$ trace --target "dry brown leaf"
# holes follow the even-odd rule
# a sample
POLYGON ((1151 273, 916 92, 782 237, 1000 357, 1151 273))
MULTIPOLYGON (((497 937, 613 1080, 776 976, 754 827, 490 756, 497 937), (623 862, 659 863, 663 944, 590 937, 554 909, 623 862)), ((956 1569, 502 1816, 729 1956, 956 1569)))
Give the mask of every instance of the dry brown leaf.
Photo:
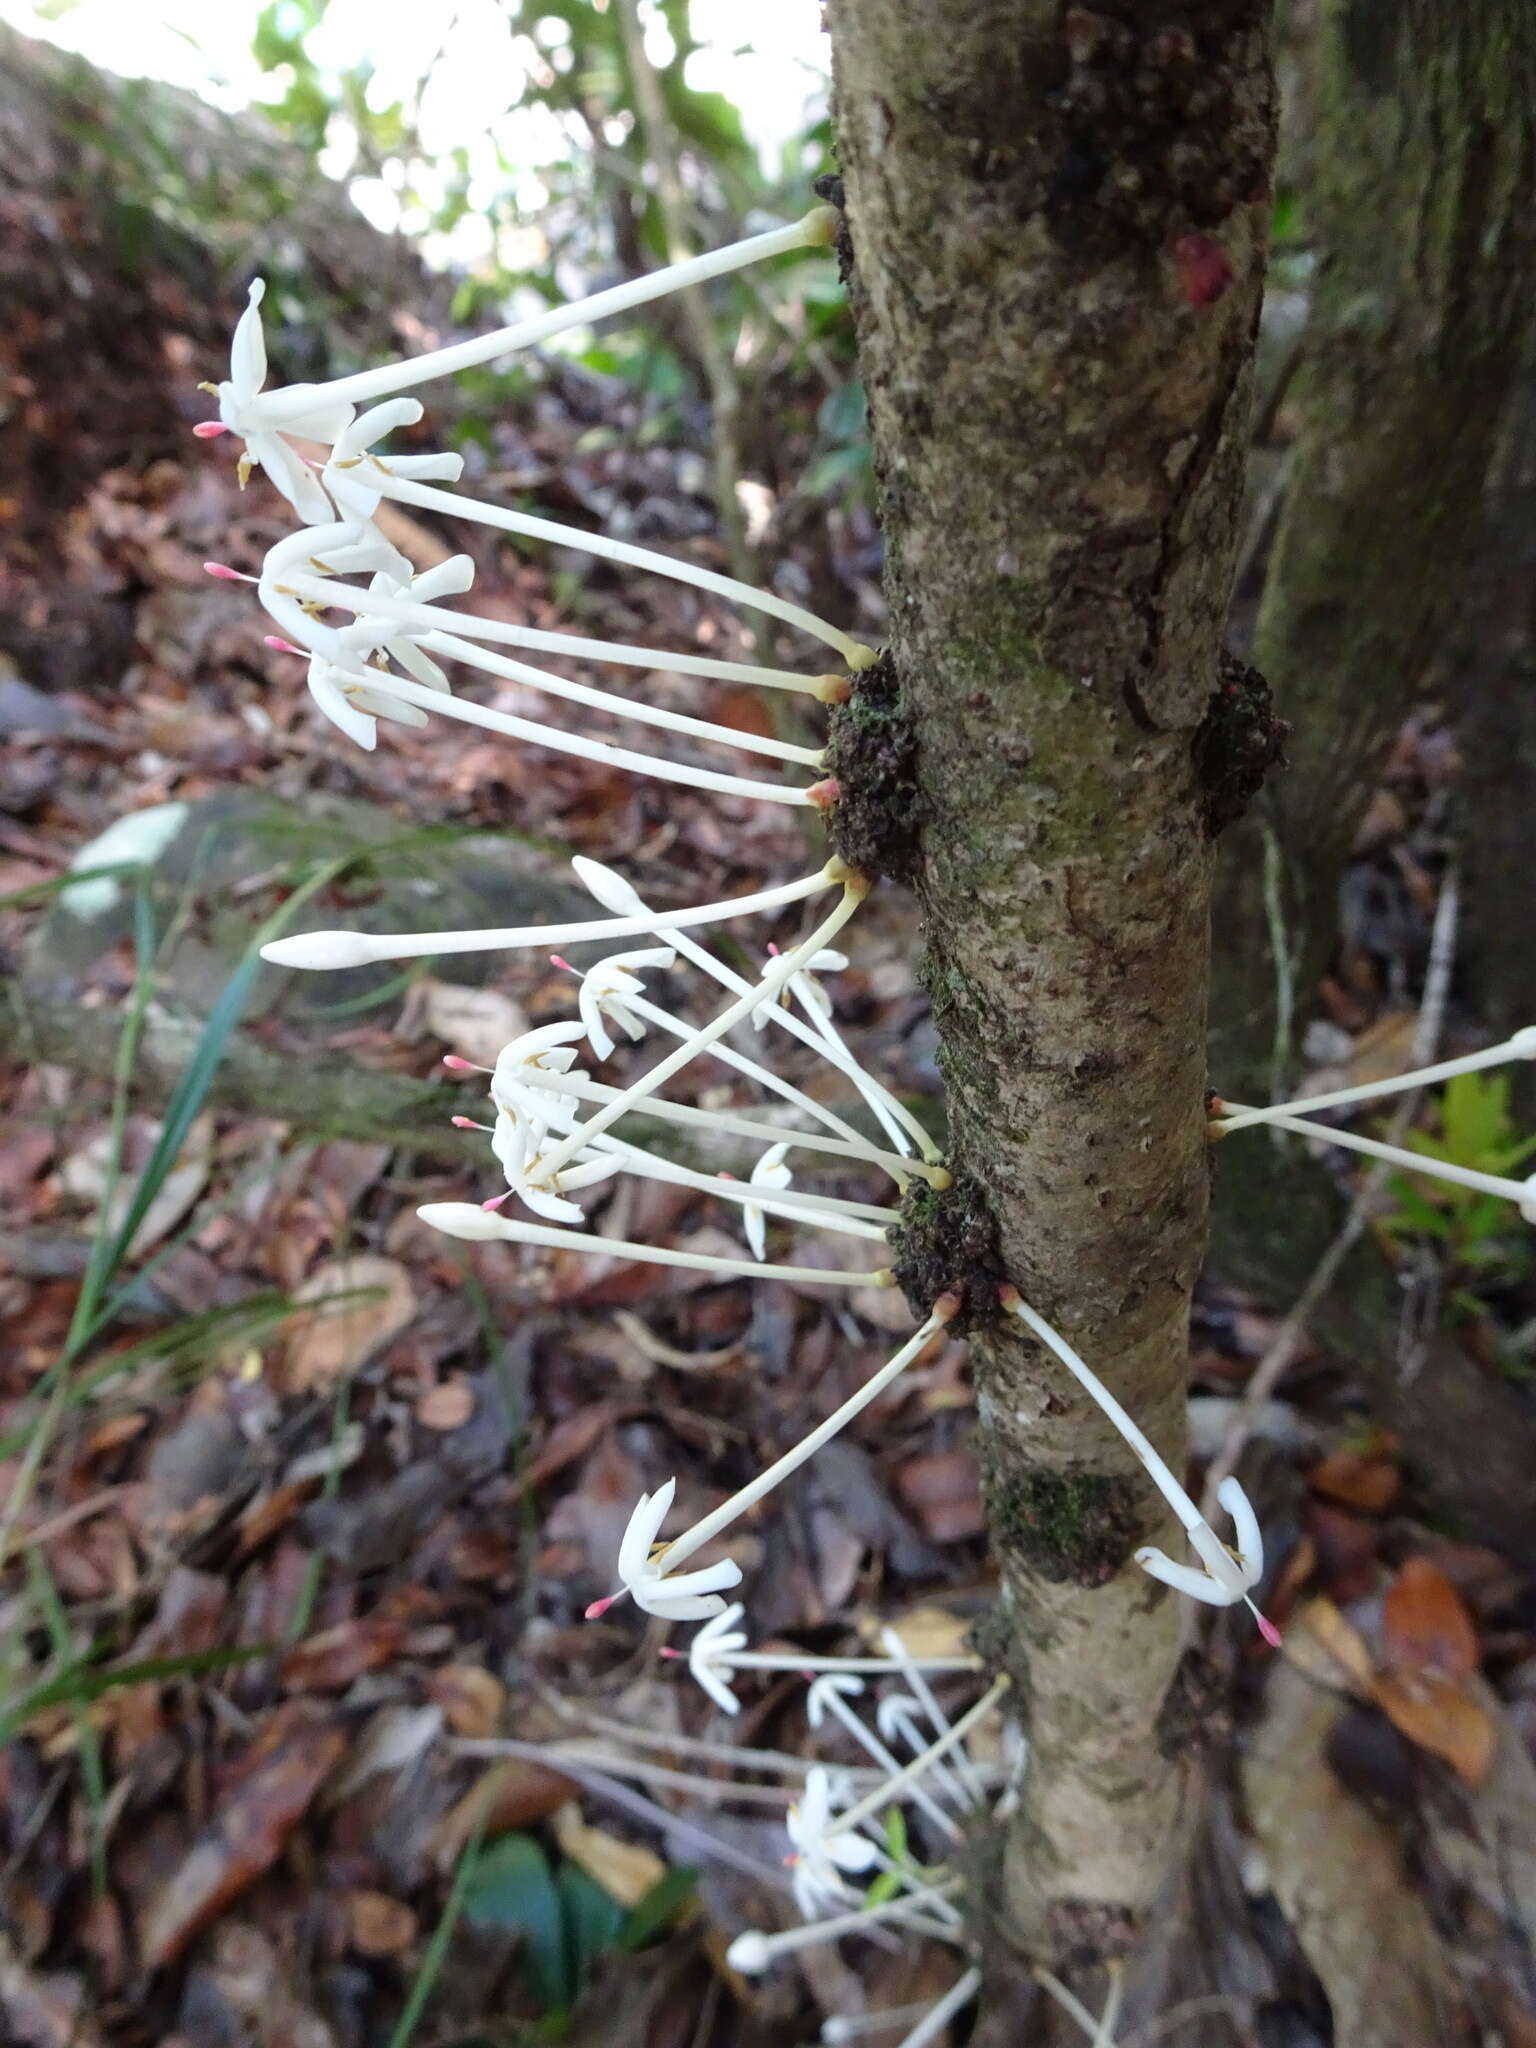
POLYGON ((440 1871, 452 1870, 470 1836, 482 1827, 487 1837, 537 1824, 571 1802, 578 1789, 572 1780, 541 1764, 516 1758, 499 1759, 439 1822, 432 1836, 432 1854, 440 1871))
POLYGON ((1374 1681, 1373 1697, 1407 1740, 1448 1763, 1467 1784, 1475 1788, 1487 1778, 1497 1745, 1497 1727, 1490 1713, 1465 1685, 1429 1671, 1413 1677, 1382 1671, 1374 1681))
POLYGON ((475 1411, 475 1397, 473 1389, 462 1380, 451 1380, 428 1390, 415 1405, 415 1418, 422 1426, 438 1432, 450 1432, 465 1426, 475 1411))
POLYGON ((312 1692, 344 1689, 361 1675, 390 1661, 398 1650, 404 1630, 401 1621, 369 1617, 343 1622, 313 1635, 289 1650, 279 1666, 279 1683, 289 1692, 312 1692))
POLYGON ((1409 1558, 1397 1574, 1385 1596, 1382 1621, 1383 1664, 1400 1675, 1433 1674, 1458 1682, 1470 1676, 1480 1665, 1478 1634, 1462 1599, 1447 1577, 1424 1557, 1409 1558))
POLYGON ((175 1959, 198 1932, 277 1860, 291 1831, 305 1811, 323 1779, 347 1746, 345 1730, 294 1709, 281 1709, 269 1721, 207 1829, 195 1840, 184 1860, 147 1903, 140 1926, 140 1951, 147 1968, 156 1969, 175 1959))
MULTIPOLYGON (((194 1119, 177 1158, 136 1229, 127 1253, 129 1260, 142 1256, 181 1223, 208 1181, 214 1128, 212 1116, 206 1113, 194 1119)), ((60 1182, 69 1193, 100 1203, 108 1185, 111 1154, 111 1135, 105 1132, 65 1159, 60 1169, 60 1182)), ((112 1233, 120 1229, 137 1192, 138 1175, 125 1168, 103 1210, 99 1205, 92 1228, 100 1228, 103 1221, 112 1233)), ((147 1119, 134 1119, 131 1132, 144 1153, 161 1137, 162 1125, 147 1119)))
POLYGON ((417 1916, 404 1901, 375 1890, 361 1889, 349 1893, 346 1903, 346 1915, 350 1945, 361 1954, 374 1958, 397 1957, 409 1950, 417 1935, 417 1916))
POLYGON ((668 1867, 660 1856, 647 1847, 622 1840, 586 1823, 576 1802, 572 1801, 559 1808, 552 1817, 552 1828, 560 1850, 624 1906, 636 1906, 665 1874, 668 1867))
POLYGON ((955 1449, 924 1454, 905 1460, 895 1473, 896 1489, 906 1505, 914 1512, 926 1534, 936 1543, 958 1542, 980 1534, 985 1527, 975 1456, 968 1450, 955 1449))
POLYGON ((966 1639, 973 1624, 969 1619, 936 1605, 923 1604, 887 1621, 881 1617, 867 1617, 860 1625, 860 1635, 866 1643, 878 1649, 881 1630, 888 1625, 898 1633, 909 1654, 916 1660, 961 1656, 970 1653, 966 1639))
POLYGON ((454 1054, 482 1065, 493 1067, 503 1047, 528 1029, 527 1015, 512 998, 499 990, 465 986, 425 976, 413 986, 410 1002, 401 1021, 401 1036, 411 1037, 426 1033, 444 1042, 454 1054))
POLYGON ((372 1253, 325 1261, 298 1289, 295 1299, 300 1304, 323 1304, 343 1293, 357 1298, 304 1319, 288 1343, 286 1365, 289 1390, 296 1393, 328 1388, 339 1378, 355 1371, 411 1321, 417 1305, 407 1270, 398 1262, 372 1253))
POLYGON ((462 1737, 480 1739, 495 1735, 506 1699, 506 1689, 493 1675, 478 1665, 452 1664, 434 1672, 428 1680, 428 1695, 441 1707, 450 1730, 462 1737))
POLYGON ((443 1727, 443 1713, 437 1705, 414 1707, 391 1703, 379 1709, 358 1738, 349 1757, 327 1787, 325 1805, 333 1806, 347 1797, 370 1777, 381 1772, 402 1769, 415 1762, 435 1739, 443 1727))
POLYGON ((1391 1506, 1401 1487, 1401 1474, 1396 1464, 1384 1457, 1340 1448, 1326 1456, 1307 1474, 1308 1484, 1313 1491, 1328 1499, 1360 1512, 1381 1513, 1391 1506))
POLYGON ((1309 1678, 1329 1689, 1371 1697, 1375 1682, 1374 1662, 1365 1640, 1329 1598, 1319 1596, 1302 1605, 1286 1630, 1282 1652, 1288 1661, 1309 1678))
POLYGON ((1300 1097, 1395 1079, 1415 1066, 1414 1045, 1420 1025, 1417 1010, 1386 1012, 1358 1033, 1346 1057, 1305 1073, 1297 1090, 1300 1097))

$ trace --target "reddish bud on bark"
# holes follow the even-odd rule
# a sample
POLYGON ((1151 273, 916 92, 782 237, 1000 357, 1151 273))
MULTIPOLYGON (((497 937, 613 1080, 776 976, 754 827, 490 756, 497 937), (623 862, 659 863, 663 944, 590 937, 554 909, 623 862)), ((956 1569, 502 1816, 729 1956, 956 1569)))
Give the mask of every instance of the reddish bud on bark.
POLYGON ((1221 297, 1233 282, 1234 272, 1229 258, 1219 245, 1203 234, 1189 233, 1180 238, 1174 247, 1174 259, 1184 297, 1191 306, 1200 307, 1213 303, 1221 297))

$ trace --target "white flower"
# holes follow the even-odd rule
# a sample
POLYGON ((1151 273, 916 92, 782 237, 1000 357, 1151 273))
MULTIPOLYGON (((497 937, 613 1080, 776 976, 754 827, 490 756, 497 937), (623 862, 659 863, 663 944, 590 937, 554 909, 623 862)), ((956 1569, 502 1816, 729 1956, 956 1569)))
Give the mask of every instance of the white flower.
MULTIPOLYGON (((1217 1498, 1234 1521, 1235 1556, 1203 1521, 1186 1531, 1189 1542, 1206 1567, 1205 1571, 1177 1563, 1156 1547, 1147 1546, 1137 1550, 1134 1558, 1148 1574, 1197 1600, 1214 1605, 1231 1605, 1245 1600, 1263 1575, 1264 1553, 1261 1530, 1253 1508, 1238 1480, 1229 1476, 1218 1488, 1217 1498)), ((1261 1615, 1258 1622, 1268 1638, 1274 1632, 1261 1615)))
MULTIPOLYGON (((450 695, 450 686, 444 671, 419 645, 425 630, 414 626, 408 629, 387 618, 361 614, 337 635, 341 645, 364 656, 380 650, 394 660, 406 673, 427 688, 450 695)), ((429 604, 442 597, 461 594, 472 588, 475 567, 469 555, 459 554, 426 571, 414 574, 406 562, 404 575, 394 568, 376 570, 369 584, 369 593, 414 604, 429 604)), ((419 723, 426 723, 425 713, 418 713, 419 723)))
POLYGON ((733 1671, 732 1657, 746 1648, 748 1637, 738 1626, 744 1615, 744 1605, 734 1602, 699 1629, 690 1643, 687 1655, 690 1673, 720 1709, 731 1716, 739 1712, 739 1704, 729 1682, 729 1674, 733 1671))
POLYGON ((861 1695, 865 1689, 863 1678, 847 1673, 826 1672, 817 1677, 808 1689, 806 1703, 807 1718, 812 1729, 819 1729, 829 1712, 843 1718, 838 1712, 839 1703, 847 1698, 861 1695))
MULTIPOLYGON (((583 1025, 570 1021, 543 1026, 521 1035, 502 1049, 492 1075, 491 1096, 498 1115, 492 1134, 492 1149, 505 1174, 508 1186, 530 1209, 554 1222, 581 1224, 587 1219, 578 1205, 563 1198, 559 1190, 587 1187, 611 1176, 623 1163, 619 1155, 580 1154, 561 1171, 554 1186, 542 1170, 543 1148, 552 1131, 563 1136, 573 1128, 578 1108, 572 1100, 529 1084, 524 1077, 531 1070, 551 1074, 571 1073, 583 1025)), ((576 1078, 585 1079, 585 1069, 576 1069, 576 1078)))
MULTIPOLYGON (((705 1620, 720 1614, 727 1605, 718 1595, 741 1582, 741 1567, 729 1559, 672 1577, 666 1576, 666 1548, 656 1549, 660 1528, 673 1503, 677 1480, 669 1480, 653 1494, 642 1495, 633 1512, 621 1543, 617 1568, 623 1587, 643 1610, 669 1620, 705 1620)), ((603 1610, 609 1602, 601 1601, 588 1610, 589 1615, 603 1610)))
POLYGON ((801 1800, 789 1807, 785 1825, 793 1847, 793 1884, 797 1907, 807 1921, 854 1896, 842 1874, 858 1875, 868 1872, 878 1860, 876 1845, 861 1835, 846 1831, 828 1839, 827 1832, 837 1809, 849 1803, 848 1790, 842 1780, 834 1780, 825 1767, 815 1765, 808 1774, 801 1800))
POLYGON ((378 719, 382 718, 414 727, 427 724, 426 713, 389 695, 386 673, 340 664, 314 652, 308 661, 307 684, 311 698, 324 717, 368 752, 376 748, 378 719))
MULTIPOLYGON (((784 1190, 792 1185, 792 1172, 783 1162, 789 1146, 781 1142, 769 1148, 758 1161, 750 1177, 750 1185, 771 1190, 784 1190)), ((743 1205, 742 1214, 743 1225, 749 1248, 760 1262, 766 1258, 766 1235, 765 1212, 760 1205, 748 1203, 743 1205)))
POLYGON ((398 427, 417 424, 424 414, 420 401, 399 396, 369 409, 337 434, 324 473, 325 488, 343 515, 371 521, 392 477, 412 481, 460 481, 464 458, 454 452, 382 457, 373 452, 376 443, 398 427))
POLYGON ((616 1043, 606 1025, 609 1019, 634 1042, 642 1038, 646 1026, 628 1004, 644 994, 644 985, 633 969, 642 968, 671 969, 676 963, 676 951, 663 947, 633 950, 609 956, 586 971, 579 988, 578 1005, 594 1055, 599 1061, 610 1057, 616 1043))
MULTIPOLYGON (((792 993, 813 1018, 831 1017, 832 1001, 814 977, 818 974, 845 970, 849 964, 848 957, 833 949, 824 948, 814 954, 773 999, 753 1011, 752 1022, 759 1031, 766 1028, 774 1002, 785 1004, 792 993)), ((766 965, 779 956, 775 947, 766 965)))
POLYGON ((244 442, 239 475, 243 487, 252 465, 258 463, 307 526, 330 523, 335 516, 329 497, 315 473, 284 435, 292 435, 329 445, 351 425, 354 409, 350 403, 317 397, 314 409, 283 420, 280 433, 261 394, 268 370, 260 308, 265 291, 264 280, 254 279, 249 289, 248 304, 237 325, 232 343, 229 379, 217 386, 221 424, 244 442))

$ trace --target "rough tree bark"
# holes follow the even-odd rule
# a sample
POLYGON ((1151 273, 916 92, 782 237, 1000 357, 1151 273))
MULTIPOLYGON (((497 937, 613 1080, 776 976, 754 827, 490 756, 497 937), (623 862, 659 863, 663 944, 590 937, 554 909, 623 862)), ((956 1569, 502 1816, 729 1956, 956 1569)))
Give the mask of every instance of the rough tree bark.
MULTIPOLYGON (((1524 0, 1324 0, 1318 15, 1315 160, 1307 207, 1320 258, 1296 402, 1304 418, 1250 655, 1292 729, 1288 765, 1223 849, 1217 882, 1210 1066, 1215 1084, 1239 1100, 1262 1100, 1295 1077, 1289 1054, 1337 932, 1336 894, 1356 826, 1391 739, 1446 647, 1499 427, 1517 374, 1536 263, 1536 11, 1524 0), (1271 912, 1278 911, 1289 973, 1278 972, 1271 912), (1265 906, 1266 836, 1273 883, 1265 906)), ((1289 1300, 1337 1223, 1320 1177, 1262 1143, 1223 1151, 1214 1254, 1223 1274, 1289 1300)))
POLYGON ((918 1296, 956 1279, 972 1282, 981 1455, 1013 1668, 1033 1749, 1008 1847, 1004 1932, 1037 1955, 1127 1941, 1173 1848, 1180 1769, 1158 1727, 1177 1664, 1177 1604, 1130 1561, 1139 1542, 1181 1540, 1139 1466, 1062 1369, 985 1313, 1001 1269, 1098 1367, 1177 1467, 1181 1458, 1189 1301, 1205 1227, 1204 1036, 1212 834, 1249 782, 1252 704, 1244 676, 1220 660, 1242 466, 1245 388, 1260 292, 1273 126, 1261 0, 1106 0, 1092 9, 1031 0, 833 0, 829 8, 853 290, 889 550, 890 654, 841 717, 836 834, 848 857, 916 879, 947 1089, 957 1190, 911 1218, 903 1270, 918 1296))

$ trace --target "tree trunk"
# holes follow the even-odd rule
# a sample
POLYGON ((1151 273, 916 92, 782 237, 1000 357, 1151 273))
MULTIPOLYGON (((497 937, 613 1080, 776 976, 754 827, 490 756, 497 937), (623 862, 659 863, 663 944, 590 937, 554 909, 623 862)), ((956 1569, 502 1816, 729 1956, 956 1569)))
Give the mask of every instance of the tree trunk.
MULTIPOLYGON (((1211 1054, 1213 1084, 1237 1100, 1264 1100, 1294 1079, 1293 1045, 1337 933, 1337 893, 1354 832, 1388 745, 1447 643, 1501 418, 1520 363, 1523 323, 1536 270, 1536 13, 1525 0, 1321 0, 1317 44, 1317 135, 1308 210, 1320 258, 1297 395, 1303 421, 1251 652, 1291 730, 1288 768, 1222 850, 1215 903, 1211 1054)), ((1224 1275, 1282 1297, 1296 1291, 1337 1222, 1318 1176, 1268 1143, 1225 1149, 1214 1227, 1216 1260, 1224 1275)))
POLYGON ((1204 1041, 1211 836, 1245 781, 1244 684, 1219 664, 1240 486, 1245 389, 1260 293, 1272 126, 1261 0, 1064 9, 1035 0, 833 0, 830 11, 854 298, 889 552, 890 656, 842 717, 836 834, 850 856, 916 878, 947 1091, 957 1190, 912 1222, 905 1268, 918 1294, 971 1280, 981 1453, 1014 1671, 1033 1752, 1008 1846, 1004 1932, 1037 1954, 1128 1940, 1173 1849, 1180 1774, 1157 1725, 1177 1661, 1177 1603, 1130 1561, 1139 1543, 1181 1541, 1139 1465, 1065 1372, 987 1313, 1003 1271, 1106 1378, 1177 1467, 1181 1461, 1189 1301, 1205 1224, 1204 1041))
MULTIPOLYGON (((1502 1035, 1536 1019, 1536 954, 1528 933, 1531 878, 1536 869, 1536 332, 1534 325, 1527 337, 1527 357, 1501 450, 1470 595, 1471 615, 1453 672, 1451 693, 1464 765, 1461 785, 1462 857, 1467 903, 1468 965, 1477 1013, 1502 1035)), ((1520 1121, 1536 1121, 1536 1071, 1522 1062, 1510 1074, 1520 1121)))

